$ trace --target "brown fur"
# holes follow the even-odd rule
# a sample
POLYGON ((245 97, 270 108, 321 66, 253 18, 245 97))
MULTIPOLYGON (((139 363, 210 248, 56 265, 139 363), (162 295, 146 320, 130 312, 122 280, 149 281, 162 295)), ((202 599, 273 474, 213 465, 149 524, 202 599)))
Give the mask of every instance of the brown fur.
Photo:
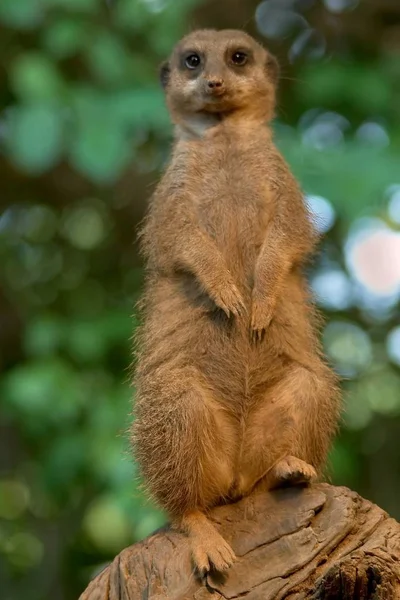
POLYGON ((192 33, 179 43, 162 71, 168 106, 176 128, 176 139, 170 163, 154 195, 142 233, 142 247, 147 263, 147 283, 142 303, 144 322, 138 337, 139 348, 136 381, 136 399, 133 438, 136 457, 150 492, 191 538, 195 566, 206 571, 212 562, 217 569, 227 568, 234 558, 231 549, 205 517, 208 507, 249 493, 262 478, 270 487, 286 479, 296 481, 310 480, 323 464, 338 421, 339 403, 336 378, 324 361, 317 333, 318 320, 300 269, 316 244, 316 236, 298 185, 275 146, 268 123, 274 115, 277 62, 251 38, 242 32, 205 30, 192 33), (246 50, 252 57, 245 66, 229 66, 229 58, 236 49, 246 50), (184 58, 195 50, 204 61, 196 73, 184 66, 184 58), (223 93, 209 91, 208 82, 220 82, 223 93))

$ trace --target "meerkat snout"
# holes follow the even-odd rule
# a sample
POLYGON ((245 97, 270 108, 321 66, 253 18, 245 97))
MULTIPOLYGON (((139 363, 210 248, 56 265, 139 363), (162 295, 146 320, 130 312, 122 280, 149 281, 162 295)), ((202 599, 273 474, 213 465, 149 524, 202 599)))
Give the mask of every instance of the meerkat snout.
POLYGON ((207 93, 218 96, 224 94, 225 92, 225 84, 223 79, 219 78, 207 78, 206 83, 206 89, 207 93))

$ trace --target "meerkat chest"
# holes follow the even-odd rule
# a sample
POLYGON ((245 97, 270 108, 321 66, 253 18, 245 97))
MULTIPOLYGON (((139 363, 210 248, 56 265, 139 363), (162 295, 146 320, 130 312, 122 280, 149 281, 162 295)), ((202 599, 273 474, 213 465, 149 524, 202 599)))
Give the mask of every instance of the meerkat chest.
POLYGON ((251 240, 256 243, 261 240, 273 210, 273 197, 268 176, 268 167, 256 152, 246 151, 241 152, 240 148, 233 147, 211 150, 207 152, 202 161, 198 161, 195 166, 197 172, 200 176, 197 181, 198 188, 193 195, 201 223, 213 237, 231 240, 244 243, 251 240))

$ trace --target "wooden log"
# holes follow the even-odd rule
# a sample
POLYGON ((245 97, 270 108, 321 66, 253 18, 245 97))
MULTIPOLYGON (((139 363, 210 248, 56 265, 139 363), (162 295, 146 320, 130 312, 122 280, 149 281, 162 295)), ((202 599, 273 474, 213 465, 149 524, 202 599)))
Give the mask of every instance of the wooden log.
POLYGON ((81 596, 79 600, 163 600, 207 600, 229 599, 264 600, 400 600, 400 524, 386 514, 383 510, 346 488, 318 484, 310 487, 294 487, 268 492, 258 491, 237 503, 218 507, 211 512, 211 517, 217 527, 236 552, 237 561, 227 574, 211 573, 202 581, 193 572, 187 538, 182 534, 165 527, 144 540, 122 551, 109 566, 96 577, 81 596))

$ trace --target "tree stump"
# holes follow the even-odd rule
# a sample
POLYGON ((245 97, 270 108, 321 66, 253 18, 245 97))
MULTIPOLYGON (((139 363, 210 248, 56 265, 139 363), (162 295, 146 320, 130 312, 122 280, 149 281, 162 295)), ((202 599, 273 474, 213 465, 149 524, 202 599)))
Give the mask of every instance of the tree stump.
POLYGON ((258 491, 237 503, 218 507, 211 512, 211 518, 237 555, 237 561, 226 575, 211 573, 201 581, 193 571, 186 536, 166 527, 140 542, 122 551, 111 564, 90 583, 80 600, 141 600, 145 599, 202 600, 234 599, 257 600, 400 600, 400 524, 386 514, 383 510, 346 488, 318 484, 310 487, 281 489, 271 492, 258 491))

